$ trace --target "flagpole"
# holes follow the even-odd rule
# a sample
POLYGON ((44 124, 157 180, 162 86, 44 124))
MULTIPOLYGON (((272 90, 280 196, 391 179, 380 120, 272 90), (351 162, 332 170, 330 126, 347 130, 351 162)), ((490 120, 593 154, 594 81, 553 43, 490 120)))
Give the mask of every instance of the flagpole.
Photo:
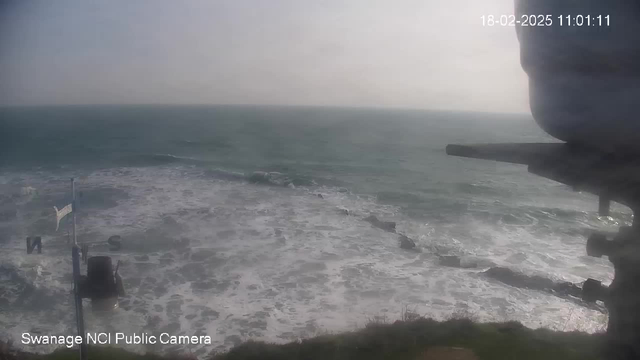
POLYGON ((79 248, 77 243, 76 230, 76 212, 77 210, 76 205, 75 182, 74 178, 71 179, 72 193, 72 203, 73 235, 72 258, 74 285, 74 293, 76 316, 76 322, 78 334, 82 338, 82 342, 80 344, 80 360, 87 360, 88 356, 88 350, 86 342, 86 334, 84 328, 83 307, 82 298, 79 287, 80 281, 80 263, 79 248))
POLYGON ((72 195, 72 215, 73 229, 72 227, 73 235, 73 240, 74 246, 78 247, 77 246, 76 229, 76 204, 75 183, 75 179, 71 177, 72 195))

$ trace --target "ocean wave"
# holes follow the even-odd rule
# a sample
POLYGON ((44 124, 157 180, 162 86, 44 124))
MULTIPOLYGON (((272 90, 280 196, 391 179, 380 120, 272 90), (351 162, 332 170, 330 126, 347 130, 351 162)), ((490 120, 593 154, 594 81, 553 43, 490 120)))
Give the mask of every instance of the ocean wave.
POLYGON ((500 188, 488 185, 472 183, 464 182, 456 183, 455 182, 454 187, 456 191, 463 194, 481 196, 510 196, 511 192, 503 188, 500 188))
POLYGON ((297 174, 291 174, 276 172, 255 171, 246 177, 250 183, 259 184, 281 186, 292 188, 301 186, 308 187, 320 185, 315 180, 308 176, 297 174))
POLYGON ((247 180, 252 183, 256 184, 273 185, 289 187, 295 187, 294 181, 289 177, 285 174, 277 172, 271 172, 255 171, 247 177, 247 180))
MULTIPOLYGON (((259 170, 250 172, 240 172, 217 168, 210 168, 205 170, 205 174, 210 177, 220 180, 235 181, 245 181, 254 184, 277 186, 293 188, 300 186, 314 186, 319 184, 315 180, 308 176, 297 174, 291 174, 275 171, 263 171, 259 170)), ((213 163, 206 160, 170 154, 159 154, 144 154, 128 156, 123 159, 126 166, 136 167, 145 166, 187 165, 194 165, 203 166, 206 168, 211 167, 213 163)))
POLYGON ((143 154, 126 156, 120 160, 127 166, 154 166, 167 165, 176 163, 191 164, 197 164, 206 163, 206 161, 194 158, 169 154, 162 154, 157 153, 153 154, 143 154))
POLYGON ((209 150, 230 148, 231 147, 228 142, 223 139, 207 140, 205 141, 199 140, 181 139, 183 140, 177 140, 173 143, 178 146, 187 148, 204 149, 209 150))
POLYGON ((206 176, 220 180, 246 182, 257 185, 261 185, 283 187, 295 188, 300 186, 307 187, 317 186, 318 184, 315 180, 307 176, 301 175, 283 173, 275 171, 256 171, 244 173, 216 168, 217 169, 210 169, 205 172, 206 176))

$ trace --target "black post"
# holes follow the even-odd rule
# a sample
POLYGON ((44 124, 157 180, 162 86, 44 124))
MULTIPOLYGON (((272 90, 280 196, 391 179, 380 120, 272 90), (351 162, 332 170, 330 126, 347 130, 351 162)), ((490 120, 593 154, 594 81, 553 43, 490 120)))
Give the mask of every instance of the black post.
POLYGON ((32 254, 34 249, 37 247, 38 253, 39 254, 43 253, 42 252, 42 241, 41 237, 37 236, 39 237, 27 237, 26 241, 27 249, 27 254, 32 254))
POLYGON ((75 244, 72 248, 73 271, 74 285, 74 292, 76 315, 76 319, 78 335, 82 337, 82 342, 80 345, 80 360, 87 360, 88 351, 87 353, 86 335, 84 329, 83 306, 80 290, 80 260, 79 247, 75 244))
POLYGON ((599 206, 598 211, 600 216, 610 216, 610 205, 611 201, 609 197, 605 195, 600 195, 599 198, 599 206))
POLYGON ((75 181, 72 177, 71 181, 72 191, 72 202, 73 236, 72 257, 73 267, 74 289, 74 293, 76 314, 76 318, 78 335, 82 337, 82 341, 80 345, 80 360, 88 360, 88 348, 86 342, 86 335, 84 327, 83 307, 82 298, 80 290, 80 249, 77 242, 76 233, 76 210, 77 212, 76 204, 75 181))
POLYGON ((636 217, 639 213, 634 210, 634 227, 622 228, 614 240, 617 244, 618 250, 608 257, 614 267, 614 278, 609 288, 609 295, 605 303, 609 313, 609 318, 607 332, 607 355, 610 360, 628 360, 640 358, 640 243, 640 232, 637 225, 636 217))

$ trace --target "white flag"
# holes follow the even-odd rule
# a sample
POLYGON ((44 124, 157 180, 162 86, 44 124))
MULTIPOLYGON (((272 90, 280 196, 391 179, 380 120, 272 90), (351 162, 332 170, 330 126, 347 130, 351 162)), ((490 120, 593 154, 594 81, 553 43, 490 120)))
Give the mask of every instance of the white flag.
POLYGON ((61 220, 67 215, 72 212, 72 204, 69 204, 63 208, 59 210, 54 206, 56 213, 57 222, 56 227, 56 231, 58 230, 60 221, 61 220))

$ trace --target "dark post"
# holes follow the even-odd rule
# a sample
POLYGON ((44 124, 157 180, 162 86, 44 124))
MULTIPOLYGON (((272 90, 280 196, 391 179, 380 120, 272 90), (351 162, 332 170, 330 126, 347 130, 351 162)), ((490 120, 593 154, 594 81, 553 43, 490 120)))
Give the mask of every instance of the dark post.
POLYGON ((609 216, 610 214, 610 201, 609 197, 605 195, 601 195, 600 197, 599 195, 599 215, 602 216, 609 216))
POLYGON ((608 354, 612 360, 627 360, 640 358, 640 237, 640 230, 636 226, 632 227, 622 228, 615 240, 621 248, 609 257, 615 272, 613 281, 609 287, 610 295, 605 303, 609 312, 609 319, 607 331, 608 345, 608 354))
POLYGON ((89 248, 88 249, 88 244, 84 243, 86 244, 82 244, 81 251, 82 259, 83 263, 87 263, 88 254, 89 248))
POLYGON ((80 250, 77 242, 76 233, 76 213, 77 209, 76 206, 75 183, 74 178, 71 179, 72 193, 72 204, 73 234, 72 259, 73 265, 74 293, 76 314, 76 318, 78 335, 82 337, 82 342, 80 345, 80 360, 88 360, 88 348, 86 342, 86 335, 84 327, 83 307, 82 298, 80 290, 80 250))
POLYGON ((32 254, 34 249, 37 247, 38 251, 38 255, 42 253, 42 241, 41 237, 37 236, 39 237, 27 237, 26 242, 27 250, 27 254, 32 254))
POLYGON ((84 327, 83 306, 80 290, 80 257, 78 245, 74 245, 72 248, 73 274, 74 282, 74 292, 76 315, 76 319, 78 335, 82 337, 82 342, 80 345, 80 360, 87 360, 87 352, 86 335, 84 327))

